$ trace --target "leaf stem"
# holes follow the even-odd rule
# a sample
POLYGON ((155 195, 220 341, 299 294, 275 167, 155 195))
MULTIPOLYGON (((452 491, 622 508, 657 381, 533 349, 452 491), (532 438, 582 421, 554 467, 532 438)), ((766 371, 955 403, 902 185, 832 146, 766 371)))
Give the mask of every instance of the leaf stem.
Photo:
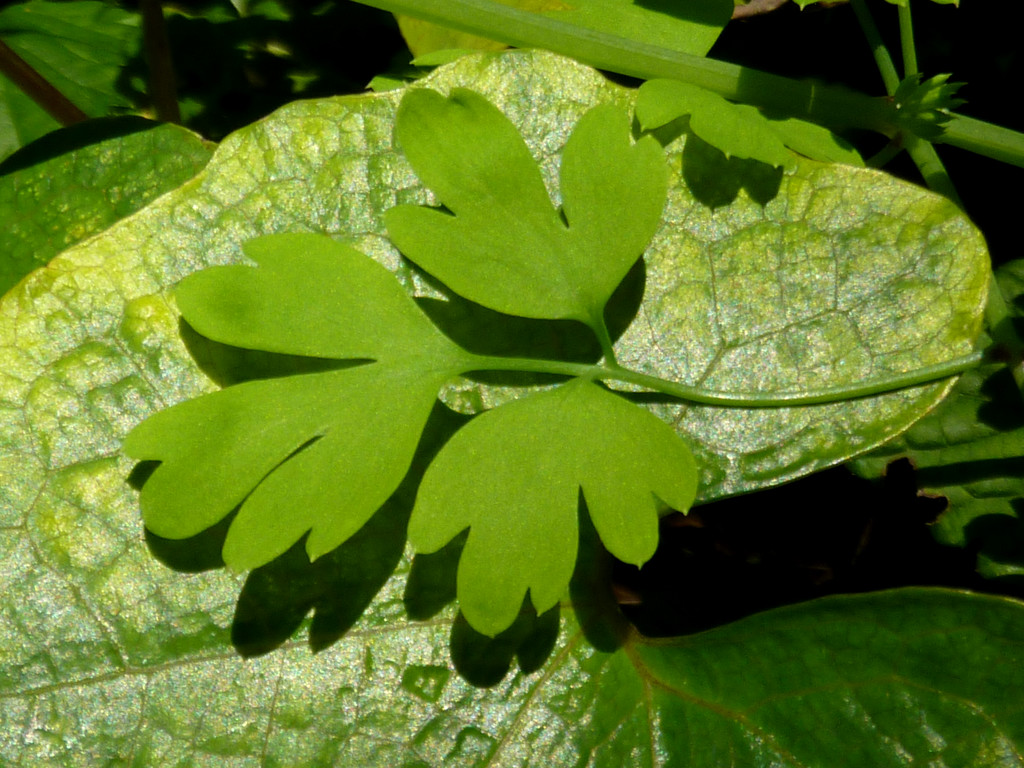
POLYGON ((953 182, 933 145, 929 142, 916 136, 908 134, 904 136, 904 145, 909 155, 917 167, 929 189, 945 196, 962 209, 963 205, 953 182))
POLYGON ((600 344, 606 365, 614 369, 620 368, 619 367, 614 350, 614 345, 612 340, 602 313, 598 312, 597 315, 589 324, 597 337, 600 344))
POLYGON ((900 84, 900 78, 888 49, 885 45, 877 26, 865 0, 851 0, 851 5, 871 49, 888 94, 892 96, 900 84))
POLYGON ((954 114, 945 126, 944 133, 935 141, 939 143, 948 144, 1006 163, 1024 168, 1024 133, 1019 132, 959 114, 954 114))
POLYGON ((511 371, 543 373, 632 384, 689 402, 723 407, 774 408, 823 404, 865 397, 927 384, 957 375, 977 365, 983 359, 980 351, 964 356, 904 373, 850 385, 826 388, 816 391, 788 391, 771 393, 753 392, 729 392, 710 390, 674 382, 618 366, 596 365, 560 361, 467 354, 463 362, 462 374, 478 371, 511 371))
POLYGON ((910 3, 903 5, 898 6, 902 55, 904 72, 904 77, 909 77, 918 74, 919 70, 917 61, 910 3))
POLYGON ((1023 398, 1024 396, 1024 341, 1014 328, 1012 315, 997 280, 993 276, 990 282, 985 314, 986 323, 989 333, 996 345, 1001 346, 1007 361, 1007 366, 1023 398))
MULTIPOLYGON (((961 200, 932 143, 906 131, 902 136, 902 142, 929 188, 944 195, 962 208, 961 200)), ((889 52, 883 41, 865 0, 851 0, 851 4, 871 48, 887 91, 891 97, 899 86, 900 78, 889 52)), ((906 71, 906 75, 916 74, 917 66, 908 7, 905 15, 901 6, 900 25, 906 71)))
POLYGON ((599 31, 538 13, 519 9, 494 0, 401 0, 356 0, 362 4, 413 17, 515 46, 546 49, 568 56, 594 67, 644 79, 669 78, 685 81, 713 91, 729 99, 769 108, 836 128, 863 128, 891 134, 895 125, 892 105, 885 101, 843 88, 792 79, 648 43, 623 35, 599 31))

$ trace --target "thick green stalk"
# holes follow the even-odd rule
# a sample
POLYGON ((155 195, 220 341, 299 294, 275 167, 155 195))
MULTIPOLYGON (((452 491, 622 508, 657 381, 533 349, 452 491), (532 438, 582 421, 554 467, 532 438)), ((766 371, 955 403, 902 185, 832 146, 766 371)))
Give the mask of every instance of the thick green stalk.
MULTIPOLYGON (((513 8, 492 0, 358 0, 362 4, 409 16, 517 46, 547 49, 576 59, 588 65, 644 79, 671 78, 693 83, 731 99, 825 125, 837 130, 861 128, 893 136, 899 131, 894 106, 889 100, 875 98, 840 87, 798 81, 749 68, 644 43, 628 37, 592 30, 536 13, 513 8)), ((1024 168, 1024 134, 984 122, 954 115, 940 141, 1024 168)))
POLYGON ((573 58, 592 66, 644 79, 663 78, 679 79, 708 89, 730 99, 780 111, 839 129, 862 128, 886 133, 895 125, 892 105, 885 101, 839 87, 795 80, 724 62, 645 43, 628 37, 585 28, 537 13, 513 8, 491 0, 356 0, 363 4, 406 15, 515 46, 547 49, 573 58))
POLYGON ((977 154, 1020 167, 1024 167, 1024 134, 996 125, 972 118, 954 114, 948 123, 944 126, 945 130, 937 142, 959 147, 977 154))
POLYGON ((912 135, 907 135, 904 140, 905 148, 922 175, 928 188, 946 197, 963 209, 961 200, 953 182, 933 145, 929 142, 912 135))

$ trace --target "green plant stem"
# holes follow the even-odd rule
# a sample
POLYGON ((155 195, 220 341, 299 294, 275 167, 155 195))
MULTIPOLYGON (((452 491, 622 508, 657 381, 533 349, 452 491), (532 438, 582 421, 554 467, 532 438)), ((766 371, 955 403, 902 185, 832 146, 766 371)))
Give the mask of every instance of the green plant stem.
MULTIPOLYGON (((945 196, 962 208, 959 196, 932 143, 906 132, 902 137, 902 142, 929 188, 945 196)), ((892 96, 900 84, 900 79, 890 54, 883 41, 865 0, 850 0, 875 59, 887 91, 892 96)), ((916 56, 913 51, 912 32, 907 32, 909 16, 905 25, 901 14, 901 39, 903 39, 905 56, 909 44, 914 67, 916 71, 916 56)))
POLYGON ((1020 392, 1024 397, 1024 342, 1014 328, 1011 314, 997 281, 993 278, 990 282, 985 314, 986 325, 995 345, 1002 348, 1003 355, 1007 358, 1006 363, 1020 392))
POLYGON ((900 82, 900 78, 890 54, 883 41, 865 0, 851 0, 851 5, 868 42, 887 91, 890 96, 894 94, 900 82))
POLYGON ((711 90, 729 99, 772 109, 837 128, 862 128, 887 133, 895 124, 892 105, 885 101, 839 87, 795 80, 724 62, 645 43, 627 37, 586 28, 533 12, 517 9, 492 0, 357 0, 362 4, 413 17, 515 46, 547 49, 573 58, 592 66, 644 79, 663 78, 679 79, 711 90))
MULTIPOLYGON (((600 32, 489 0, 355 0, 362 4, 408 16, 513 45, 550 50, 576 59, 588 65, 644 79, 673 78, 701 86, 724 97, 825 125, 837 130, 852 128, 873 130, 890 137, 899 132, 893 103, 840 87, 798 81, 749 68, 644 43, 623 36, 600 32)), ((1024 168, 1024 134, 981 121, 953 115, 940 142, 956 146, 1024 168)))
POLYGON ((73 103, 6 44, 0 41, 0 72, 7 77, 21 90, 60 124, 66 126, 87 120, 88 116, 73 103))
POLYGON ((909 77, 918 74, 918 69, 910 3, 898 7, 902 55, 904 71, 904 77, 909 77))
POLYGON ((961 199, 933 144, 923 139, 909 134, 904 137, 904 145, 909 155, 919 170, 928 188, 946 197, 963 209, 961 199))
POLYGON ((599 313, 588 325, 591 327, 598 339, 606 364, 613 368, 619 368, 614 350, 614 345, 604 319, 603 314, 599 313))
POLYGON ((898 136, 891 141, 877 153, 865 161, 867 166, 874 168, 882 168, 902 152, 905 148, 902 142, 902 136, 898 136))
POLYGON ((944 126, 945 130, 937 142, 954 146, 1015 166, 1024 167, 1024 134, 970 117, 954 114, 944 126))
POLYGON ((475 371, 530 372, 583 378, 591 380, 615 381, 631 384, 690 402, 725 407, 774 408, 813 405, 849 400, 919 386, 957 375, 979 363, 983 357, 980 352, 912 371, 856 384, 813 391, 798 391, 767 393, 755 392, 726 392, 710 390, 670 381, 617 366, 597 365, 525 358, 509 358, 497 356, 480 356, 467 353, 460 366, 463 374, 475 371))

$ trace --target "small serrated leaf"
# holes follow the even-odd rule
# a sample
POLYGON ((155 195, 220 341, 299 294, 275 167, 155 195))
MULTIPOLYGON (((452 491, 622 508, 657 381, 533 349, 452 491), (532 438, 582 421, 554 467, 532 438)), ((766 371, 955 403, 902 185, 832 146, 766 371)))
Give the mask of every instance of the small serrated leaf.
POLYGON ((606 548, 621 560, 638 565, 651 558, 658 540, 657 518, 664 505, 686 512, 695 497, 698 471, 688 448, 663 421, 593 383, 577 379, 552 391, 524 398, 479 416, 451 439, 429 468, 420 487, 409 528, 409 541, 421 552, 435 552, 468 526, 470 532, 458 570, 458 594, 462 611, 473 628, 492 636, 510 626, 528 590, 538 614, 550 608, 564 595, 577 558, 577 506, 581 491, 592 521, 606 548))
POLYGON ((954 96, 963 83, 947 83, 951 74, 940 74, 922 82, 922 77, 920 73, 904 78, 893 96, 897 111, 897 119, 901 125, 916 135, 930 140, 938 138, 943 133, 945 123, 950 120, 952 111, 967 102, 954 96))

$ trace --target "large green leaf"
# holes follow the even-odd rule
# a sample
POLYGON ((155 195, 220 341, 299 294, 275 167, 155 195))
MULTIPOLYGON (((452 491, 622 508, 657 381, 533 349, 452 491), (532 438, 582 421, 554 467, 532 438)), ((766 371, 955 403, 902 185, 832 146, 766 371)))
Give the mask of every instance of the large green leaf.
MULTIPOLYGON (((619 362, 652 374, 721 391, 811 391, 832 385, 850 384, 968 353, 978 332, 988 284, 988 261, 982 237, 947 200, 905 185, 880 172, 835 165, 802 164, 795 173, 773 177, 774 196, 762 205, 764 177, 741 161, 731 160, 730 170, 745 177, 749 194, 737 194, 738 184, 724 191, 718 152, 691 140, 684 146, 668 145, 692 185, 670 189, 667 220, 645 255, 646 288, 638 316, 617 343, 619 362), (735 196, 727 208, 682 203, 678 197, 692 189, 720 202, 735 196)), ((787 480, 837 462, 894 437, 940 399, 952 384, 946 383, 871 398, 803 408, 767 410, 667 405, 656 409, 690 439, 703 473, 699 498, 712 499, 787 480)))
POLYGON ((93 121, 49 134, 0 164, 0 293, 66 248, 102 230, 194 176, 207 163, 212 150, 198 136, 178 126, 157 124, 138 118, 93 121))
MULTIPOLYGON (((390 512, 319 570, 294 558, 273 573, 252 574, 231 617, 237 582, 222 572, 198 574, 180 588, 184 576, 162 569, 136 544, 134 525, 107 526, 67 552, 53 539, 40 549, 13 547, 6 552, 11 567, 33 591, 34 600, 4 606, 5 655, 0 755, 5 765, 86 766, 124 761, 135 765, 234 764, 245 766, 378 766, 571 765, 716 768, 732 757, 739 765, 792 767, 842 763, 892 768, 914 761, 998 767, 1019 765, 1024 740, 1019 700, 1024 609, 1013 601, 939 590, 911 590, 824 600, 776 611, 684 639, 648 641, 630 633, 619 646, 590 621, 584 635, 564 609, 559 633, 548 616, 523 622, 492 642, 475 635, 446 612, 409 621, 401 613, 424 597, 402 589, 409 563, 402 561, 394 577, 381 579, 380 560, 391 563, 403 516, 390 512), (315 654, 299 639, 262 658, 243 659, 229 647, 228 625, 241 651, 278 646, 277 626, 312 603, 317 612, 309 631, 311 642, 330 646, 315 654), (375 601, 351 630, 343 614, 379 588, 375 601), (61 553, 66 558, 59 575, 38 565, 61 553)), ((78 495, 78 521, 110 510, 78 495)))
MULTIPOLYGON (((138 51, 140 40, 139 15, 97 0, 81 0, 73 3, 33 0, 27 3, 12 5, 0 11, 0 38, 88 116, 98 117, 110 114, 116 109, 130 107, 129 89, 120 80, 126 63, 138 51)), ((16 88, 4 77, 0 75, 0 159, 18 148, 59 127, 55 120, 16 88)))
MULTIPOLYGON (((473 764, 491 752, 510 763, 569 764, 606 750, 618 766, 620 743, 643 758, 651 740, 611 740, 620 722, 636 733, 635 699, 603 695, 587 682, 605 669, 604 690, 635 689, 654 679, 652 658, 633 640, 615 653, 598 653, 564 621, 563 636, 543 672, 512 676, 489 690, 470 686, 502 675, 478 661, 517 657, 526 669, 538 669, 552 643, 512 643, 504 634, 489 645, 434 611, 454 589, 425 565, 407 576, 401 556, 410 489, 372 518, 350 541, 310 566, 300 548, 250 575, 238 598, 240 579, 220 570, 218 533, 174 545, 151 535, 146 546, 121 440, 145 415, 237 376, 229 355, 182 333, 168 289, 199 267, 240 261, 242 243, 264 233, 316 230, 351 240, 392 270, 409 290, 440 297, 385 241, 382 213, 396 203, 431 201, 390 141, 398 93, 295 104, 224 141, 203 174, 29 276, 0 303, 0 586, 8 597, 0 608, 3 762, 69 765, 121 760, 143 764, 219 762, 289 765, 473 764), (294 642, 263 660, 241 662, 229 647, 229 626, 246 653, 281 643, 312 605, 316 611, 310 630, 319 655, 294 642), (543 704, 550 699, 567 724, 553 729, 543 704), (196 574, 186 577, 162 566, 152 555, 196 574)), ((680 152, 699 168, 703 159, 678 138, 669 146, 673 171, 667 220, 647 255, 646 287, 640 313, 618 350, 642 368, 718 388, 808 388, 915 367, 965 351, 974 333, 985 282, 984 251, 974 229, 935 197, 871 172, 806 164, 781 180, 775 198, 744 176, 713 210, 696 195, 726 194, 679 177, 680 152), (831 344, 819 302, 842 286, 858 289, 856 307, 839 307, 872 345, 831 344)), ((939 385, 859 403, 756 413, 671 406, 703 462, 705 497, 768 483, 836 460, 905 425, 942 396, 939 385)), ((1012 746, 1020 740, 1004 722, 1000 691, 1013 690, 1018 622, 1017 604, 944 594, 935 598, 893 597, 883 611, 901 641, 856 651, 842 668, 853 674, 876 654, 892 679, 912 681, 890 693, 923 712, 949 713, 913 698, 927 688, 996 712, 994 723, 1012 746), (924 646, 894 658, 903 641, 952 638, 951 615, 978 638, 963 650, 972 672, 959 676, 953 656, 932 656, 924 646), (1003 684, 980 692, 995 667, 1003 684), (977 692, 956 688, 979 679, 977 692)), ((555 156, 585 108, 604 101, 629 106, 630 92, 571 62, 544 53, 516 52, 460 62, 433 75, 426 84, 442 92, 454 85, 476 89, 496 102, 519 126, 553 188, 555 156)), ((750 675, 749 666, 715 650, 746 647, 729 634, 690 641, 711 675, 750 675)), ((807 656, 798 640, 856 613, 844 602, 837 613, 812 614, 775 650, 807 656)), ((964 743, 980 726, 948 725, 946 742, 964 743)), ((564 341, 560 326, 529 326, 534 338, 564 341)), ((550 618, 544 616, 531 636, 550 637, 550 618)), ((766 637, 765 618, 741 636, 766 637)), ((840 623, 832 642, 847 642, 851 626, 840 623)), ((665 740, 689 750, 692 740, 675 734, 665 740)), ((669 751, 647 761, 667 765, 669 751)))

